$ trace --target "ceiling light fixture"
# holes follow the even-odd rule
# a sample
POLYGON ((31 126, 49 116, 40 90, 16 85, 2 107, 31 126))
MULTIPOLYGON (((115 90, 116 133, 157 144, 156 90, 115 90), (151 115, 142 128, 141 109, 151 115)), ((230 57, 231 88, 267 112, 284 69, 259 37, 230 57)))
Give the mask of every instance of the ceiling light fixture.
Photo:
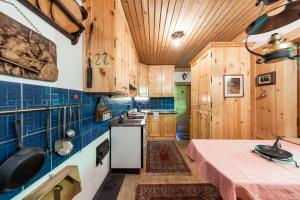
MULTIPOLYGON (((293 1, 289 0, 288 3, 278 7, 261 16, 258 17, 254 22, 250 24, 246 30, 247 35, 245 45, 248 51, 252 54, 258 56, 257 64, 278 62, 283 60, 288 59, 294 60, 299 58, 300 56, 297 51, 298 49, 298 44, 286 41, 281 34, 277 33, 272 34, 266 47, 261 51, 254 51, 249 48, 248 44, 248 40, 249 36, 254 35, 266 33, 276 30, 285 26, 299 19, 300 19, 299 11, 300 9, 300 1, 293 1)), ((268 0, 269 4, 274 1, 268 0)), ((264 7, 260 10, 262 11, 264 7)), ((266 1, 262 1, 265 3, 266 1)))
POLYGON ((265 5, 270 5, 279 1, 280 0, 257 0, 256 6, 258 6, 261 2, 265 5))
POLYGON ((172 36, 173 42, 175 47, 179 47, 181 43, 182 37, 184 36, 184 32, 182 31, 177 31, 173 33, 172 32, 171 38, 172 36))

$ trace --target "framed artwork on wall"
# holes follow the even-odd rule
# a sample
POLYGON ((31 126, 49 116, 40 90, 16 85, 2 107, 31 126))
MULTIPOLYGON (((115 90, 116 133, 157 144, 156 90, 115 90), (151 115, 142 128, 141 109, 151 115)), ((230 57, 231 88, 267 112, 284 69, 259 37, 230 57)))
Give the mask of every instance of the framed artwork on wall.
POLYGON ((243 75, 236 74, 238 75, 224 75, 224 98, 236 98, 243 97, 244 95, 244 79, 243 75))
POLYGON ((275 72, 264 73, 266 74, 261 74, 256 77, 256 86, 259 86, 272 85, 276 84, 276 72, 274 71, 275 72))

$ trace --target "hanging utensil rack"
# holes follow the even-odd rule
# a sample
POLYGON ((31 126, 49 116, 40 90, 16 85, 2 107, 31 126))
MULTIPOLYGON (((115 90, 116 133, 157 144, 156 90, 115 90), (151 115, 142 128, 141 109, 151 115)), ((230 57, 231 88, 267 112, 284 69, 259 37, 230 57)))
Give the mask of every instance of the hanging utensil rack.
POLYGON ((48 107, 38 108, 24 109, 8 110, 4 111, 0 111, 0 115, 5 115, 17 113, 21 113, 34 112, 42 111, 55 110, 61 109, 65 107, 68 108, 74 108, 81 107, 81 105, 67 105, 69 106, 65 105, 67 106, 60 106, 48 107))
POLYGON ((63 11, 67 16, 79 29, 80 30, 74 33, 69 33, 66 31, 52 20, 52 19, 47 16, 38 8, 33 5, 27 0, 17 0, 32 11, 60 32, 65 36, 71 40, 72 45, 73 45, 77 44, 80 36, 85 29, 85 28, 76 18, 64 4, 59 0, 50 0, 62 9, 63 11))

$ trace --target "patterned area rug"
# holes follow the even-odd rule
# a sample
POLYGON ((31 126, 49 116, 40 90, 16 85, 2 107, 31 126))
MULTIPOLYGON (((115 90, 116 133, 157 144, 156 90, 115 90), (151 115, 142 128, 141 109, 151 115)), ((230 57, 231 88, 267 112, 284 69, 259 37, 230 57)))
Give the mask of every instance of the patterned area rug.
POLYGON ((136 195, 135 199, 138 200, 222 200, 222 198, 219 192, 218 188, 210 184, 144 184, 142 185, 138 185, 136 191, 136 195))
POLYGON ((177 174, 186 174, 190 176, 191 172, 185 161, 176 146, 174 142, 170 141, 149 141, 147 147, 146 169, 147 174, 148 173, 156 173, 177 174))

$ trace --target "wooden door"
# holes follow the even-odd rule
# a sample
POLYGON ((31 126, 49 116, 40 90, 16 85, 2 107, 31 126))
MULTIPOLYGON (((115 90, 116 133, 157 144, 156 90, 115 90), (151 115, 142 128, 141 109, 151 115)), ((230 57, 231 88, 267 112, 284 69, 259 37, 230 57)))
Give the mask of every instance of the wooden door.
POLYGON ((175 138, 176 136, 176 116, 174 115, 164 115, 162 116, 161 125, 161 135, 162 137, 175 138))
POLYGON ((148 66, 144 64, 140 64, 139 69, 139 84, 138 88, 139 96, 147 97, 148 95, 148 90, 149 92, 148 85, 148 66))
POLYGON ((211 137, 211 133, 210 135, 211 129, 211 114, 209 112, 205 111, 199 111, 198 114, 198 126, 199 124, 198 131, 198 138, 203 139, 210 139, 211 137))
POLYGON ((191 111, 191 118, 190 139, 198 139, 198 112, 197 110, 199 109, 195 108, 192 108, 191 111))
POLYGON ((162 82, 161 77, 162 79, 161 67, 159 66, 149 66, 149 96, 152 97, 162 97, 162 88, 161 84, 162 82))
POLYGON ((154 119, 153 115, 148 115, 148 136, 151 137, 160 137, 161 133, 160 135, 160 125, 161 115, 159 119, 154 119))
POLYGON ((201 57, 198 63, 198 73, 199 81, 198 79, 199 91, 198 95, 199 94, 198 98, 199 104, 201 109, 210 110, 211 108, 211 103, 210 105, 211 99, 210 89, 211 87, 211 55, 209 50, 203 57, 201 57))
POLYGON ((191 105, 198 105, 198 94, 199 90, 198 83, 198 72, 197 67, 198 69, 198 64, 196 63, 191 66, 191 105))
POLYGON ((174 95, 174 66, 161 66, 161 80, 162 96, 165 97, 173 97, 174 95))

